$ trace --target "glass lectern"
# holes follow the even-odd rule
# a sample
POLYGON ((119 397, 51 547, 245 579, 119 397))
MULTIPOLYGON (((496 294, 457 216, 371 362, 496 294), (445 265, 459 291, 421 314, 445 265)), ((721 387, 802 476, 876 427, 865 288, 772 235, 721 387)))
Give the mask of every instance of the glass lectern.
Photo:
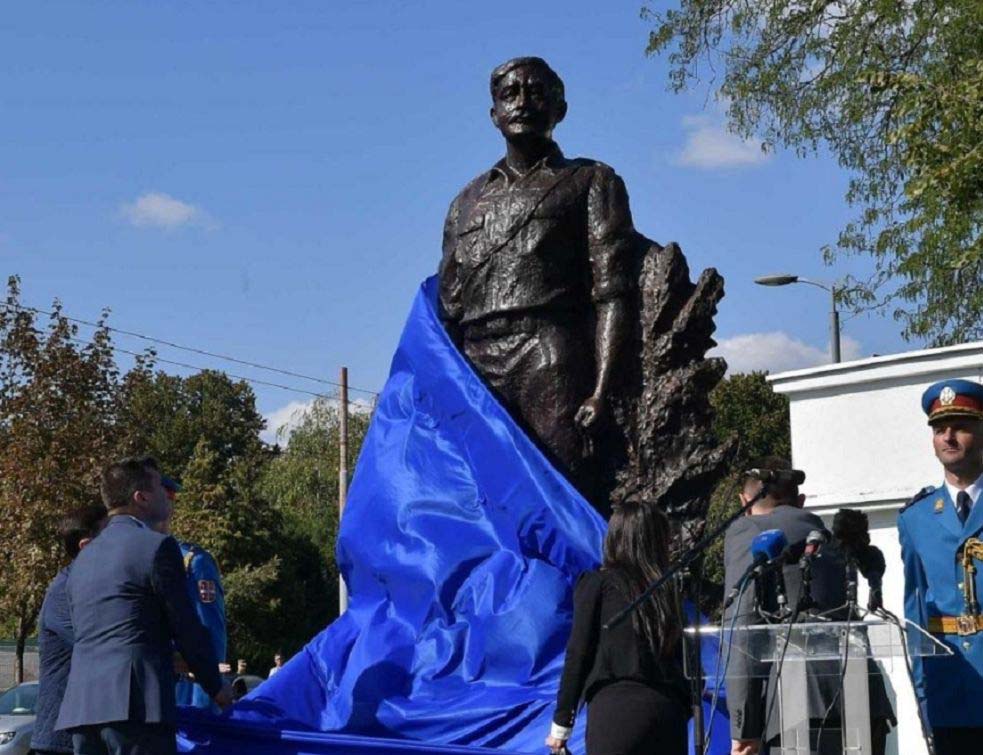
POLYGON ((771 748, 772 755, 827 755, 833 753, 848 755, 871 755, 870 674, 880 674, 879 667, 889 671, 899 662, 904 669, 905 647, 909 658, 952 654, 949 648, 914 624, 906 623, 904 632, 893 622, 869 618, 850 621, 813 621, 791 624, 758 624, 750 625, 689 627, 684 631, 685 643, 690 644, 697 638, 715 637, 723 643, 719 657, 725 679, 748 678, 768 679, 764 730, 781 733, 781 746, 771 748))

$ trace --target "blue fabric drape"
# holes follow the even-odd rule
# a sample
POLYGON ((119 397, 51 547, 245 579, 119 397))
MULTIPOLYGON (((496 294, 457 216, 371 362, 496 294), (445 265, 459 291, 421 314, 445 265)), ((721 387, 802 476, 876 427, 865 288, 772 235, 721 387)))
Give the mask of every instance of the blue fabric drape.
MULTIPOLYGON (((346 740, 347 752, 356 752, 358 740, 377 753, 379 741, 396 740, 542 754, 554 705, 571 618, 573 585, 581 571, 597 566, 606 523, 520 430, 452 344, 437 316, 435 277, 424 283, 414 302, 357 464, 339 534, 337 559, 350 591, 350 609, 308 644, 282 670, 240 702, 222 724, 210 726, 203 717, 184 718, 182 749, 212 754, 235 751, 236 732, 332 732, 346 740)), ((583 753, 583 714, 570 744, 573 752, 583 753)), ((274 736, 280 752, 305 752, 274 736)))
POLYGON ((231 718, 279 727, 541 752, 551 717, 571 616, 571 587, 581 571, 596 566, 605 527, 603 520, 524 435, 451 343, 436 313, 436 278, 430 278, 415 299, 356 467, 340 532, 337 557, 351 594, 349 610, 236 708, 231 718))

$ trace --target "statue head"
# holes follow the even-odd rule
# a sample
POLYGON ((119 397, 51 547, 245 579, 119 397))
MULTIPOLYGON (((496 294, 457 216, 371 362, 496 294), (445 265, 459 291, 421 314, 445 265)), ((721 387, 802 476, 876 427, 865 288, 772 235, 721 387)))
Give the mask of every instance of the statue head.
POLYGON ((490 113, 493 122, 506 139, 551 139, 553 129, 565 117, 567 110, 563 82, 553 69, 540 57, 519 57, 508 61, 494 69, 490 78, 490 87, 493 103, 490 113))

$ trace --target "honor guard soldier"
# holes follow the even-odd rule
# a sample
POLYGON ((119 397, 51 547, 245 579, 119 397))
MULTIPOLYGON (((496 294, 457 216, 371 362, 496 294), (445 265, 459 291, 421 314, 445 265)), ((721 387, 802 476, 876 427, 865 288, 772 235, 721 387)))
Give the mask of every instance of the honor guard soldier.
POLYGON ((913 658, 915 694, 933 732, 937 754, 979 752, 983 735, 983 617, 980 612, 979 597, 983 584, 976 562, 983 560, 983 502, 979 501, 983 483, 983 387, 975 382, 955 379, 935 383, 923 393, 922 405, 931 427, 935 454, 945 470, 942 485, 922 489, 899 513, 898 526, 905 578, 905 615, 945 643, 955 654, 950 657, 913 658))
MULTIPOLYGON (((201 622, 207 631, 216 656, 220 661, 220 667, 224 666, 227 648, 225 605, 220 572, 214 559, 208 551, 198 545, 178 540, 183 558, 189 596, 201 622)), ((178 704, 203 708, 213 708, 212 703, 205 691, 186 674, 182 674, 176 686, 176 700, 178 704)), ((180 483, 165 475, 160 482, 172 501, 181 488, 180 483)))

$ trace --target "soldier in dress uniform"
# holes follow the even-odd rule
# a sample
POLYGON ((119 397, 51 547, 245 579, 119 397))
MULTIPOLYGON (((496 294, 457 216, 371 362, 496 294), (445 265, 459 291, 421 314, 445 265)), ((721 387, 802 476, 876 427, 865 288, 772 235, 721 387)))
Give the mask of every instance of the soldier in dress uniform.
MULTIPOLYGON (((219 569, 214 559, 208 551, 194 543, 178 540, 183 558, 189 596, 201 622, 207 631, 215 654, 219 660, 220 671, 226 668, 224 661, 227 650, 226 624, 224 594, 219 569)), ((176 700, 178 704, 213 709, 213 703, 205 691, 186 673, 182 673, 176 685, 176 700)), ((168 496, 173 500, 181 489, 180 483, 164 475, 161 482, 168 496)))
POLYGON ((977 562, 983 560, 983 502, 979 501, 983 483, 983 386, 967 380, 946 380, 931 385, 923 394, 922 405, 931 426, 934 450, 945 471, 941 485, 925 487, 908 502, 897 518, 905 577, 905 615, 945 643, 955 654, 950 657, 912 658, 916 695, 933 733, 937 754, 978 752, 983 741, 983 617, 980 613, 979 597, 983 584, 977 562))

